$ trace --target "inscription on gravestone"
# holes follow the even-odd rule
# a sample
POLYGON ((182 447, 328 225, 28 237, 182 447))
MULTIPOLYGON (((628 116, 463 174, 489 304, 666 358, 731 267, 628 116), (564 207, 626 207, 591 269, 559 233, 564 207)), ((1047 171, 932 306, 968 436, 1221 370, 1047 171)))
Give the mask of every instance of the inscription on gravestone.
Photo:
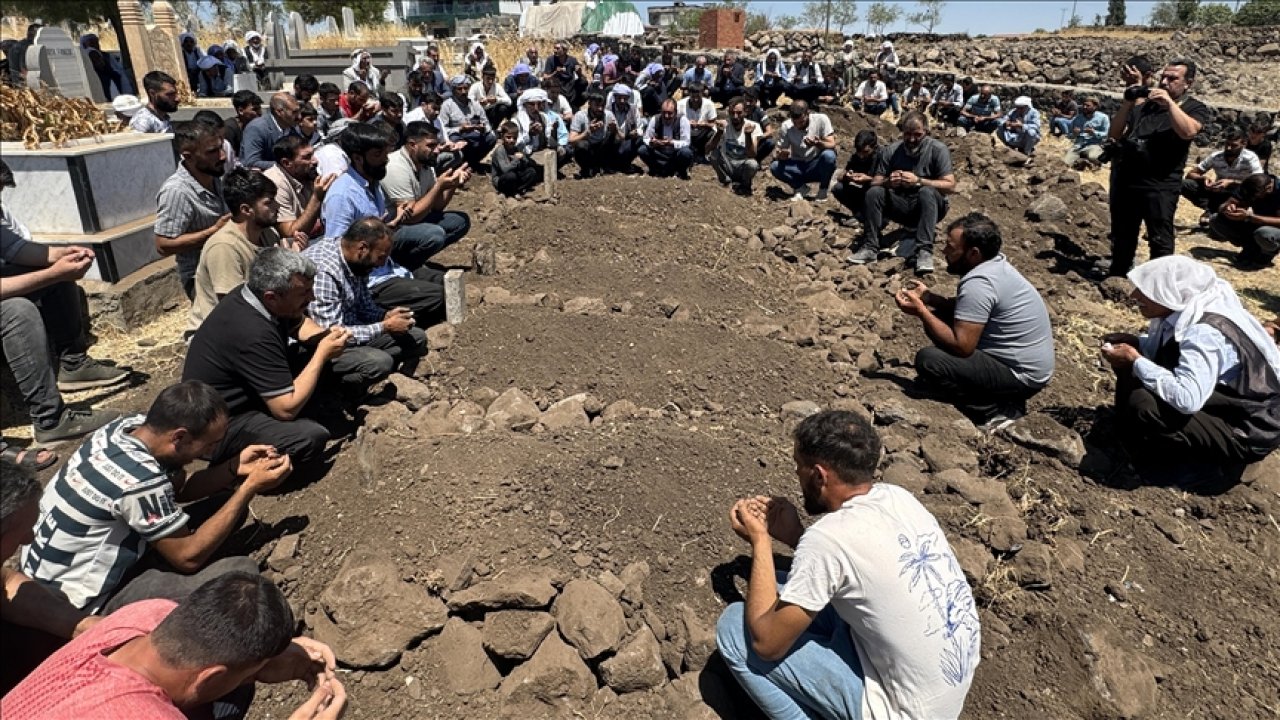
POLYGON ((80 49, 65 31, 57 27, 43 27, 37 33, 34 43, 28 50, 27 61, 29 70, 27 80, 29 87, 38 88, 42 82, 51 88, 55 88, 65 97, 90 97, 91 93, 80 49))

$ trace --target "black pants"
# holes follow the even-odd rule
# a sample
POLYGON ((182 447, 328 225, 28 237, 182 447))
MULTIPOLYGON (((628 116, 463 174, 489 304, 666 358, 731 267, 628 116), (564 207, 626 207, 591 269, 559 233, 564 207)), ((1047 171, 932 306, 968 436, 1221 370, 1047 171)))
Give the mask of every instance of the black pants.
POLYGON ((392 372, 399 369, 407 374, 411 374, 419 359, 427 354, 426 334, 420 327, 413 327, 403 334, 383 333, 364 346, 348 346, 341 355, 329 362, 328 368, 332 374, 338 378, 344 387, 353 389, 366 388, 386 378, 392 372))
POLYGON ((726 105, 729 101, 742 95, 744 88, 740 85, 730 83, 720 87, 712 87, 710 91, 710 97, 713 102, 726 105))
POLYGON ((980 424, 992 419, 998 412, 1010 406, 1025 412, 1025 402, 1041 389, 1027 386, 1015 376, 1009 367, 981 350, 976 350, 967 358, 958 357, 936 347, 925 347, 916 354, 915 363, 918 380, 927 387, 944 395, 960 409, 980 424))
POLYGON ((756 160, 763 165, 766 158, 772 153, 776 146, 776 140, 772 137, 764 137, 758 141, 757 145, 756 160))
POLYGON ((609 135, 605 140, 595 142, 585 139, 573 144, 573 156, 580 169, 587 172, 593 172, 601 169, 613 163, 618 152, 619 145, 614 135, 609 135))
POLYGON ((863 217, 865 212, 865 199, 868 188, 859 186, 851 183, 837 182, 831 186, 830 195, 857 217, 863 217))
POLYGON ((669 96, 662 89, 651 84, 639 92, 641 99, 641 106, 643 113, 646 117, 654 117, 660 114, 662 102, 669 96))
POLYGON ((788 83, 785 87, 786 94, 793 100, 802 100, 809 104, 814 104, 823 93, 826 86, 814 83, 788 83))
POLYGON ((507 172, 496 176, 495 187, 501 194, 510 197, 527 192, 537 186, 543 179, 544 171, 541 165, 533 162, 529 162, 507 172))
POLYGON ((1204 209, 1211 213, 1216 213, 1223 204, 1234 195, 1234 190, 1212 190, 1206 187, 1204 178, 1198 180, 1187 178, 1182 181, 1181 190, 1181 196, 1186 198, 1197 207, 1204 209))
POLYGON ((1230 411, 1231 407, 1226 397, 1217 392, 1212 395, 1202 410, 1192 415, 1182 413, 1150 392, 1129 372, 1117 376, 1116 400, 1115 404, 1121 440, 1137 455, 1172 464, 1183 462, 1206 463, 1249 463, 1259 460, 1260 456, 1247 448, 1236 435, 1231 425, 1216 413, 1230 411))
POLYGON ((1135 188, 1126 185, 1113 183, 1111 187, 1110 204, 1112 240, 1110 268, 1108 274, 1112 276, 1125 276, 1133 266, 1136 253, 1140 226, 1145 222, 1150 250, 1150 258, 1154 259, 1173 254, 1175 249, 1174 238, 1174 216, 1179 196, 1178 188, 1157 189, 1135 188))
POLYGON ((234 414, 229 420, 226 435, 213 454, 210 463, 215 464, 237 455, 248 446, 258 444, 272 445, 281 453, 289 455, 295 468, 313 463, 321 459, 330 434, 327 429, 315 421, 300 417, 290 421, 281 421, 263 411, 252 410, 234 414))
POLYGON ((932 250, 935 240, 937 223, 946 216, 948 205, 946 198, 934 188, 924 186, 914 193, 906 193, 883 186, 867 188, 865 200, 864 243, 878 250, 882 247, 881 233, 886 221, 890 219, 909 227, 914 225, 917 251, 932 250))
POLYGON ((423 328, 440 323, 445 318, 445 294, 443 284, 444 273, 436 268, 425 266, 414 271, 414 278, 394 278, 382 282, 372 288, 371 292, 376 303, 385 309, 397 307, 406 307, 413 311, 418 326, 423 328))
POLYGON ((780 95, 784 93, 786 82, 779 79, 772 82, 762 82, 758 81, 756 86, 760 88, 760 105, 764 108, 770 108, 775 106, 780 95))
POLYGON ((639 150, 642 145, 642 141, 640 137, 624 137, 617 147, 616 152, 610 160, 609 164, 612 169, 619 171, 625 171, 632 167, 635 160, 639 154, 639 150))
POLYGON ((708 144, 714 134, 714 129, 707 127, 699 127, 691 130, 690 142, 690 146, 695 158, 704 158, 708 151, 708 144))

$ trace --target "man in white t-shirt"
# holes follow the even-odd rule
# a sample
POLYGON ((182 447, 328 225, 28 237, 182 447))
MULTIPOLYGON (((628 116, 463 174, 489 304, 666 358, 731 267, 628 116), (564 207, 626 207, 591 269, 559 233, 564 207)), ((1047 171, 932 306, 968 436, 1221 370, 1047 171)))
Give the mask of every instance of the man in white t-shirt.
POLYGON ((704 159, 711 146, 710 141, 716 129, 717 112, 714 103, 705 98, 705 86, 698 81, 684 87, 685 97, 678 102, 677 113, 688 120, 691 132, 690 147, 696 159, 704 159))
POLYGON ((717 644, 726 663, 745 690, 768 717, 941 720, 958 718, 980 657, 980 625, 972 594, 943 532, 932 515, 906 489, 872 480, 881 452, 880 438, 867 420, 849 411, 822 411, 803 420, 795 429, 794 457, 807 514, 824 515, 805 530, 794 505, 784 498, 760 496, 738 500, 730 512, 731 527, 752 546, 753 562, 746 602, 729 605, 717 624, 717 644), (780 590, 774 568, 772 538, 795 549, 791 571, 780 590))
POLYGON ((812 113, 806 102, 797 100, 789 107, 789 119, 783 123, 775 159, 769 168, 774 177, 790 186, 794 195, 793 200, 805 199, 808 195, 808 185, 816 181, 819 186, 817 194, 810 199, 821 201, 827 198, 828 186, 836 167, 836 138, 832 124, 827 115, 820 113, 812 113))
POLYGON ((763 134, 759 125, 747 119, 745 102, 742 97, 736 97, 728 101, 725 107, 729 119, 717 121, 717 131, 709 143, 713 148, 710 157, 710 163, 722 185, 732 184, 735 193, 749 197, 752 192, 752 182, 760 167, 757 157, 757 146, 763 134))
POLYGON ((878 71, 871 69, 866 80, 859 85, 854 94, 852 104, 855 109, 860 109, 867 113, 878 117, 887 110, 888 94, 887 86, 880 78, 878 71))

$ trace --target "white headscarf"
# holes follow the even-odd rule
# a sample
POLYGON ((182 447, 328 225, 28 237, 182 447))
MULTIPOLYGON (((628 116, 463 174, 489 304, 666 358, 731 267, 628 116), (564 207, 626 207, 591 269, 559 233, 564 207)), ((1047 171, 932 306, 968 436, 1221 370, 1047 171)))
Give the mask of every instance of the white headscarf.
MULTIPOLYGON (((1262 326, 1260 322, 1243 308, 1235 291, 1229 283, 1219 278, 1211 266, 1180 255, 1171 255, 1146 262, 1130 271, 1128 277, 1138 290, 1155 303, 1180 313, 1174 324, 1174 339, 1181 342, 1187 329, 1201 320, 1206 311, 1221 315, 1238 327, 1258 349, 1276 374, 1280 377, 1280 350, 1262 326)), ((1164 319, 1158 318, 1151 321, 1148 332, 1153 336, 1157 334, 1164 319)))

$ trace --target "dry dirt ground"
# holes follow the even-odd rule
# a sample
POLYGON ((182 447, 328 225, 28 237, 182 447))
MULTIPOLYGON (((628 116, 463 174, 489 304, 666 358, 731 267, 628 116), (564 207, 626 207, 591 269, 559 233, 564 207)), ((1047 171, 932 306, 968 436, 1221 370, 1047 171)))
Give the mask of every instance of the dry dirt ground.
MULTIPOLYGON (((698 167, 691 182, 634 177, 562 182, 558 203, 500 203, 480 178, 459 199, 476 221, 472 237, 442 255, 443 263, 469 267, 476 244, 495 250, 498 274, 468 274, 469 315, 420 372, 421 385, 400 380, 400 397, 362 411, 363 429, 343 436, 328 474, 261 499, 230 547, 266 560, 300 615, 353 643, 402 591, 421 603, 429 592, 457 600, 462 584, 513 581, 529 568, 546 568, 559 586, 572 578, 594 578, 624 600, 628 637, 653 630, 669 685, 620 695, 566 671, 543 683, 554 703, 516 702, 497 676, 520 672, 516 662, 479 649, 476 629, 492 616, 468 606, 441 636, 416 627, 383 632, 385 669, 343 671, 352 698, 348 718, 487 718, 500 716, 610 718, 756 717, 715 657, 706 666, 693 648, 744 587, 744 547, 724 517, 733 498, 754 492, 798 497, 783 405, 798 400, 873 414, 886 441, 885 478, 911 488, 940 519, 976 589, 983 627, 983 652, 965 718, 1259 718, 1280 716, 1280 471, 1210 493, 1139 484, 1110 441, 1112 376, 1099 365, 1095 347, 1103 331, 1140 329, 1137 312, 1114 300, 1124 289, 1085 277, 1106 247, 1106 194, 1061 167, 1047 145, 1034 167, 1010 167, 988 137, 949 138, 962 185, 949 216, 980 209, 998 219, 1012 260, 1043 292, 1055 322, 1059 372, 1032 404, 1048 449, 982 436, 953 408, 908 396, 912 356, 926 339, 915 320, 898 314, 889 294, 906 275, 899 259, 852 272, 841 260, 856 231, 844 226, 836 203, 800 204, 767 198, 763 176, 751 200, 721 190, 708 167, 698 167), (343 567, 370 553, 393 564, 378 582, 395 591, 363 599, 344 614, 330 584, 343 567), (518 432, 479 419, 495 396, 517 387, 539 406, 518 432), (1047 193, 1066 202, 1061 217, 1032 222, 1024 209, 1047 193), (591 396, 563 413, 536 413, 580 392, 591 396)), ((181 350, 172 316, 129 338, 106 338, 95 352, 148 375, 146 382, 102 402, 137 411, 180 372, 181 350)), ((1183 233, 1178 250, 1213 262, 1259 314, 1280 315, 1280 283, 1275 269, 1246 274, 1232 271, 1220 246, 1201 235, 1183 233)), ((284 718, 303 696, 301 688, 260 689, 253 718, 284 718)), ((836 112, 843 164, 852 135, 868 121, 836 112)), ((941 292, 954 290, 955 279, 941 272, 930 281, 941 292)))

